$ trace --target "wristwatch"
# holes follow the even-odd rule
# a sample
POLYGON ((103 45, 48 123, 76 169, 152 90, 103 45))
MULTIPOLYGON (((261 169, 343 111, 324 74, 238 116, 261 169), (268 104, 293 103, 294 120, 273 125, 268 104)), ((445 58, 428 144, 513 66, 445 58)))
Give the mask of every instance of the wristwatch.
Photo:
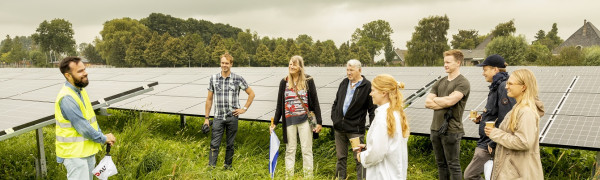
POLYGON ((243 110, 247 110, 248 108, 244 106, 245 107, 242 107, 243 110))

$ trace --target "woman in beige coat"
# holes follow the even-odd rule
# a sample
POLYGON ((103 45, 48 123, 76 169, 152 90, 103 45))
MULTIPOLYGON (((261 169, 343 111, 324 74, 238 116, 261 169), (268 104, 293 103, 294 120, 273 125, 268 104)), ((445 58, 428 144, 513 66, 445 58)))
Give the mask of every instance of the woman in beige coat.
POLYGON ((538 90, 536 79, 533 73, 527 69, 520 69, 513 72, 506 84, 507 95, 516 99, 516 103, 513 108, 507 115, 498 128, 485 127, 485 132, 491 140, 497 143, 494 159, 494 164, 491 179, 495 180, 498 179, 544 179, 541 162, 539 144, 539 120, 541 115, 543 115, 543 105, 537 100, 538 90))

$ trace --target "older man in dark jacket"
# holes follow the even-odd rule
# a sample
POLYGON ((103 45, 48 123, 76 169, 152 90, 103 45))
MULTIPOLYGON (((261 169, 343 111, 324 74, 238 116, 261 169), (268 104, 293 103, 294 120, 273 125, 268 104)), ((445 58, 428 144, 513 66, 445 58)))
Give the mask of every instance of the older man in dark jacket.
POLYGON ((469 180, 476 180, 483 179, 481 175, 484 171, 484 164, 493 157, 491 154, 496 146, 496 143, 491 140, 484 132, 486 122, 495 121, 495 127, 498 127, 502 122, 505 116, 512 108, 516 101, 516 100, 507 96, 506 83, 509 77, 508 73, 506 71, 506 64, 504 59, 496 54, 486 58, 485 61, 477 66, 483 67, 483 76, 485 77, 486 81, 492 83, 489 87, 489 92, 484 112, 473 121, 479 125, 479 133, 480 137, 477 143, 473 159, 465 170, 464 179, 469 180))
MULTIPOLYGON (((361 65, 360 61, 352 59, 347 62, 347 78, 340 83, 336 96, 332 106, 331 117, 333 124, 335 138, 337 162, 336 169, 336 177, 339 179, 346 179, 346 164, 348 149, 348 143, 351 138, 359 137, 361 144, 364 144, 364 137, 367 111, 369 113, 370 123, 374 117, 374 111, 376 107, 373 103, 370 95, 371 89, 371 83, 365 77, 361 75, 361 65)), ((365 175, 365 171, 360 162, 356 161, 357 179, 364 179, 365 175)), ((356 160, 356 151, 353 156, 356 160)))

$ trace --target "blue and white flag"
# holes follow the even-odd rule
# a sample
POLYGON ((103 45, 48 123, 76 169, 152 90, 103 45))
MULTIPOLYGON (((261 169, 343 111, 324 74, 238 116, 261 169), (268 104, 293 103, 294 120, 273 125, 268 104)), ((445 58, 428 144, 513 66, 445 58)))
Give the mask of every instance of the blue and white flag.
POLYGON ((277 136, 274 131, 271 131, 270 139, 269 158, 269 171, 271 175, 271 178, 274 178, 275 170, 277 162, 277 160, 279 153, 278 149, 279 151, 280 142, 277 136))

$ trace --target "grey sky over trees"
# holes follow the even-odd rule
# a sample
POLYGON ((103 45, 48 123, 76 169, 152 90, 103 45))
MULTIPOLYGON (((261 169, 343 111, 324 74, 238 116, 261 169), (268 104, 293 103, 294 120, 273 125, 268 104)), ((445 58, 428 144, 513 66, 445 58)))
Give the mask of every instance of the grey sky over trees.
POLYGON ((489 33, 499 23, 515 19, 516 34, 524 34, 529 42, 533 41, 537 31, 541 29, 547 32, 551 29, 553 23, 558 23, 559 37, 566 39, 583 25, 584 18, 598 27, 600 23, 600 13, 597 9, 600 5, 600 0, 537 0, 527 1, 513 0, 499 1, 483 0, 432 0, 428 1, 410 0, 397 0, 347 1, 337 0, 321 1, 317 0, 297 1, 266 0, 262 1, 239 1, 223 0, 219 1, 199 0, 168 1, 146 0, 135 0, 119 1, 115 0, 95 1, 48 1, 44 0, 28 1, 0 1, 0 38, 4 39, 6 35, 17 36, 28 36, 33 34, 42 21, 62 18, 72 23, 77 43, 91 43, 95 37, 100 37, 99 33, 102 29, 104 22, 117 18, 128 17, 139 20, 154 12, 166 14, 183 19, 192 18, 227 24, 244 29, 255 31, 261 36, 294 38, 301 34, 308 34, 315 40, 333 40, 338 46, 343 42, 350 41, 352 33, 366 23, 380 19, 389 22, 394 32, 391 36, 395 47, 406 48, 406 41, 410 40, 415 27, 420 19, 434 15, 447 15, 450 21, 448 36, 449 42, 459 29, 477 29, 480 35, 489 33))

